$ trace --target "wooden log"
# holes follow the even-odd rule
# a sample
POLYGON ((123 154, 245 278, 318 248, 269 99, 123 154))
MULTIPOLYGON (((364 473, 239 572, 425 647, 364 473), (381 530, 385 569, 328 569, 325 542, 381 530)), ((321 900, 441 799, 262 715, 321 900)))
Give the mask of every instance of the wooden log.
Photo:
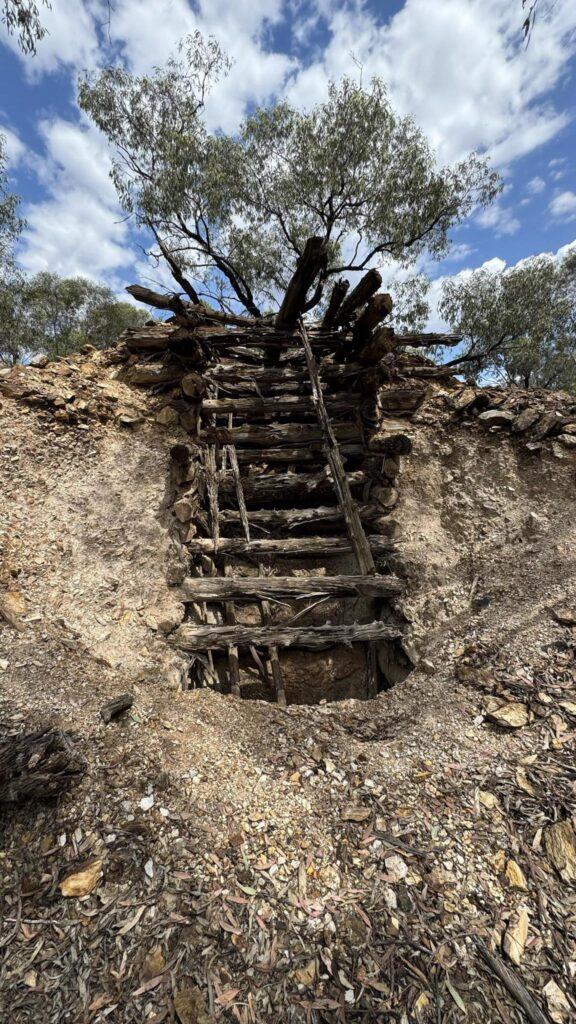
MULTIPOLYGON (((344 525, 343 513, 339 505, 332 506, 320 506, 316 508, 290 509, 257 509, 248 512, 248 519, 251 526, 262 527, 269 530, 274 529, 292 530, 317 525, 344 525)), ((362 521, 383 536, 392 536, 397 528, 397 523, 388 516, 383 516, 381 508, 373 504, 362 504, 357 506, 362 521)), ((220 521, 222 526, 241 526, 242 522, 239 511, 231 509, 220 510, 220 521)))
POLYGON ((411 414, 415 412, 422 403, 426 394, 426 387, 412 387, 414 388, 393 386, 383 388, 379 391, 378 402, 381 410, 386 413, 392 413, 397 415, 402 413, 411 414))
POLYGON ((185 602, 207 601, 207 602, 297 599, 318 596, 351 597, 385 597, 402 593, 402 584, 396 577, 375 575, 363 576, 341 575, 343 576, 293 577, 211 577, 187 578, 181 583, 185 602))
POLYGON ((199 626, 187 624, 181 626, 170 636, 170 642, 180 649, 192 651, 208 649, 227 649, 230 645, 241 646, 248 645, 286 647, 296 646, 307 649, 324 649, 342 644, 346 645, 371 641, 385 641, 398 639, 401 635, 398 629, 378 621, 366 624, 309 626, 296 627, 268 626, 199 626))
POLYGON ((342 509, 348 535, 362 574, 375 572, 375 566, 371 551, 364 532, 359 514, 351 494, 349 475, 346 474, 336 438, 328 414, 320 386, 316 362, 305 329, 301 323, 300 331, 311 381, 313 398, 319 422, 324 435, 326 453, 333 479, 336 492, 342 509))
MULTIPOLYGON (((306 498, 312 499, 324 495, 333 496, 335 491, 335 483, 328 473, 325 471, 320 473, 271 473, 242 477, 242 483, 245 500, 250 503, 259 502, 278 501, 282 504, 290 500, 306 498)), ((221 495, 228 498, 236 492, 236 481, 233 473, 220 471, 218 479, 221 495)), ((371 477, 362 469, 347 473, 348 487, 360 487, 371 481, 371 477)))
POLYGON ((183 370, 181 366, 166 366, 162 364, 154 364, 139 364, 129 367, 122 376, 125 382, 131 385, 137 386, 148 387, 163 386, 178 383, 182 378, 183 374, 183 370))
MULTIPOLYGON (((344 536, 286 538, 278 539, 254 539, 247 541, 243 538, 221 538, 216 550, 212 538, 195 538, 188 542, 187 546, 190 553, 221 554, 231 554, 253 556, 270 554, 285 557, 301 556, 314 557, 320 556, 329 557, 350 553, 352 549, 349 539, 344 536)), ((373 554, 383 554, 394 550, 395 544, 389 539, 373 535, 367 538, 373 554)))
MULTIPOLYGON (((247 398, 233 396, 229 397, 202 400, 202 412, 220 415, 231 412, 239 416, 259 417, 286 414, 298 415, 303 414, 311 414, 315 412, 315 406, 312 397, 301 396, 255 397, 247 398)), ((360 396, 352 394, 340 394, 326 397, 326 405, 332 414, 356 410, 360 403, 360 396)))
POLYGON ((357 357, 360 364, 364 366, 370 366, 376 364, 389 353, 393 351, 397 348, 397 341, 395 333, 393 329, 389 327, 383 327, 371 338, 363 345, 360 346, 357 357))
POLYGON ((32 800, 46 801, 58 797, 80 778, 86 769, 86 763, 77 750, 71 734, 56 728, 45 727, 35 732, 3 737, 0 741, 0 804, 17 804, 32 800))
POLYGON ((219 522, 218 489, 219 478, 216 465, 216 453, 214 445, 210 445, 206 451, 204 463, 207 493, 209 502, 210 518, 212 537, 216 550, 220 539, 219 522))
POLYGON ((353 332, 353 342, 357 346, 363 341, 368 340, 371 336, 375 328, 392 312, 393 304, 391 296, 387 293, 377 293, 370 300, 354 325, 353 332))
POLYGON ((168 349, 174 330, 173 325, 159 322, 153 325, 146 325, 136 328, 127 328, 120 336, 117 342, 125 344, 129 351, 134 352, 149 350, 162 351, 168 349))
POLYGON ((327 328, 333 327, 336 316, 350 286, 348 281, 342 278, 336 281, 332 289, 324 317, 322 321, 322 327, 327 328))
POLYGON ((399 346, 420 347, 429 347, 437 345, 452 347, 462 342, 462 335, 443 333, 406 333, 395 335, 399 346))
POLYGON ((327 247, 322 236, 313 236, 306 241, 302 255, 298 258, 294 273, 288 285, 276 318, 276 328, 287 330, 295 327, 299 316, 305 311, 307 294, 318 276, 326 267, 327 259, 327 247))
POLYGON ((479 936, 472 936, 473 941, 480 955, 486 964, 507 990, 509 994, 523 1010, 530 1024, 551 1024, 549 1016, 545 1014, 522 982, 501 957, 489 950, 479 936))
POLYGON ((128 293, 138 301, 159 309, 171 311, 178 314, 186 314, 187 310, 190 306, 190 303, 184 302, 177 293, 159 293, 139 285, 135 284, 124 288, 128 293))
POLYGON ((103 721, 107 724, 113 719, 117 717, 133 706, 134 700, 134 696, 129 693, 120 695, 104 705, 100 710, 100 715, 103 721))
MULTIPOLYGON (((263 450, 261 454, 257 454, 253 449, 243 449, 237 450, 237 457, 240 464, 271 463, 311 463, 326 459, 320 442, 314 442, 305 446, 292 448, 288 447, 271 448, 263 450)), ((342 454, 348 457, 362 457, 366 450, 362 444, 342 444, 341 449, 342 454)))
MULTIPOLYGON (((259 393, 273 386, 284 386, 288 384, 309 384, 309 375, 306 368, 283 367, 269 367, 261 365, 252 365, 230 361, 230 363, 218 363, 207 368, 203 375, 203 381, 214 382, 218 384, 253 383, 258 385, 259 393)), ((320 370, 322 381, 326 383, 346 382, 366 374, 366 368, 354 363, 345 364, 328 362, 321 363, 320 370)))
POLYGON ((378 290, 382 283, 382 278, 379 272, 375 269, 371 269, 363 276, 355 287, 344 300, 337 313, 334 322, 334 327, 339 327, 346 326, 351 320, 356 310, 368 302, 371 298, 378 290))
MULTIPOLYGON (((320 427, 315 424, 289 423, 270 423, 263 426, 247 424, 230 428, 208 428, 203 431, 203 436, 206 440, 215 441, 222 444, 247 445, 264 448, 285 444, 292 445, 304 444, 323 440, 323 435, 320 427)), ((360 427, 355 423, 336 423, 333 428, 336 438, 341 441, 362 441, 362 435, 360 427)))

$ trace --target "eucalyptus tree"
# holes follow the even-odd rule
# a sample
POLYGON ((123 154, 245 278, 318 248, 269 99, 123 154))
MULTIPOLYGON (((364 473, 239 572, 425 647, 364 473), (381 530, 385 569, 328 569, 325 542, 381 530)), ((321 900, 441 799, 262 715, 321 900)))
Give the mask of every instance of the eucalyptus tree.
POLYGON ((439 167, 424 135, 411 118, 397 116, 379 79, 364 87, 346 78, 330 86, 326 100, 303 112, 282 99, 249 114, 234 135, 209 129, 204 106, 209 91, 230 66, 216 41, 196 34, 182 42, 178 55, 148 75, 137 76, 117 65, 80 79, 79 104, 108 138, 113 150, 112 174, 123 209, 152 236, 154 253, 167 264, 180 291, 193 301, 215 301, 223 310, 243 308, 256 317, 266 308, 275 308, 309 237, 322 237, 329 255, 321 279, 393 261, 409 267, 425 251, 440 258, 448 249, 450 228, 464 219, 474 208, 489 203, 499 190, 499 178, 476 153, 450 167, 439 167))
POLYGON ((524 260, 515 267, 500 270, 480 269, 468 275, 460 275, 445 283, 439 309, 441 314, 455 332, 463 335, 465 352, 447 365, 468 365, 473 372, 483 372, 501 379, 507 383, 516 383, 526 387, 535 386, 576 390, 576 252, 570 252, 562 258, 539 256, 524 260))
MULTIPOLYGON (((46 34, 46 30, 42 24, 40 10, 37 3, 32 0, 0 0, 1 19, 10 35, 16 35, 19 46, 23 53, 32 55, 36 53, 37 44, 46 34)), ((46 0, 42 0, 44 7, 50 8, 51 4, 46 0)))

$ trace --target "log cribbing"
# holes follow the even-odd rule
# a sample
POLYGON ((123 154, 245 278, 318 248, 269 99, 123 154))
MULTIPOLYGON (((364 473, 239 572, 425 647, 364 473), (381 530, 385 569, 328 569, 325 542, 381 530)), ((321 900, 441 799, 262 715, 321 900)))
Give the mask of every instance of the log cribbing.
MULTIPOLYGON (((267 529, 283 529, 290 530, 320 524, 344 526, 343 512, 339 505, 334 506, 320 506, 316 508, 290 509, 258 509, 247 512, 250 525, 267 529)), ((396 521, 382 514, 382 510, 374 504, 362 504, 357 506, 362 521, 383 535, 392 536, 397 528, 396 521)), ((242 525, 241 513, 233 509, 220 509, 220 521, 222 526, 242 525)))
POLYGON ((382 278, 379 272, 375 269, 371 269, 363 276, 355 287, 347 296, 342 303, 334 319, 334 327, 346 326, 351 320, 356 310, 368 302, 371 298, 378 290, 382 283, 382 278))
MULTIPOLYGON (((205 399, 202 404, 202 412, 219 415, 232 412, 236 415, 249 416, 272 416, 284 414, 309 414, 315 412, 315 405, 311 396, 281 396, 275 397, 239 397, 235 396, 205 399)), ((350 394, 338 394, 326 397, 326 403, 330 413, 348 412, 356 410, 359 406, 362 399, 360 395, 350 394)))
MULTIPOLYGON (((335 484, 328 471, 318 473, 265 473, 242 477, 242 486, 246 502, 281 501, 308 498, 317 498, 321 496, 330 496, 334 494, 335 484)), ((221 495, 227 498, 236 493, 236 481, 233 472, 219 472, 218 481, 221 495)), ((360 487, 371 482, 373 478, 363 470, 357 470, 347 474, 348 487, 360 487)))
POLYGON ((343 462, 326 407, 319 380, 316 362, 310 345, 305 327, 300 323, 300 333, 310 377, 312 389, 312 397, 315 405, 319 423, 323 431, 326 454, 334 482, 334 486, 342 509, 348 535, 361 573, 366 574, 375 572, 375 566, 372 554, 362 526, 359 514, 352 497, 349 478, 345 471, 343 462))
POLYGON ((402 346, 415 347, 430 347, 436 345, 440 345, 448 347, 455 346, 462 341, 462 335, 443 333, 433 333, 406 333, 396 336, 398 344, 402 346))
MULTIPOLYGON (((320 459, 325 459, 320 442, 311 443, 306 446, 292 448, 288 447, 268 448, 264 450, 259 454, 253 449, 241 449, 236 452, 239 464, 254 464, 259 462, 272 463, 289 463, 316 462, 320 459)), ((352 457, 360 457, 366 453, 366 449, 361 444, 345 444, 340 446, 342 454, 352 457)))
POLYGON ((294 273, 288 285, 276 318, 276 327, 280 329, 289 329, 295 327, 299 316, 305 312, 307 295, 317 277, 326 268, 327 258, 327 247, 323 238, 319 236, 313 236, 306 241, 302 255, 298 258, 294 273))
POLYGON ((370 299, 365 308, 356 321, 353 328, 353 340, 356 345, 365 340, 369 339, 376 327, 392 312, 393 304, 391 296, 387 293, 377 293, 370 299))
POLYGON ((305 626, 301 627, 261 626, 199 626, 187 624, 179 627, 170 637, 170 642, 178 648, 191 651, 211 649, 215 650, 248 645, 286 647, 296 646, 308 649, 323 649, 342 644, 347 645, 375 641, 384 641, 398 639, 401 635, 399 630, 377 621, 368 624, 305 626))
MULTIPOLYGON (((206 428, 203 432, 204 439, 222 444, 251 445, 264 449, 283 444, 295 445, 323 441, 323 433, 319 426, 313 424, 291 423, 270 423, 265 425, 243 425, 230 428, 206 428)), ((333 428, 336 438, 343 441, 362 441, 362 429, 355 423, 335 423, 333 428)))
MULTIPOLYGON (((216 550, 212 538, 194 538, 188 542, 187 546, 190 553, 220 554, 230 554, 254 556, 271 554, 280 557, 292 557, 298 555, 312 557, 322 556, 329 557, 350 553, 352 549, 348 536, 317 536, 296 538, 254 539, 247 541, 243 538, 229 538, 221 537, 216 550)), ((367 538, 373 554, 389 553, 395 549, 394 541, 384 537, 372 535, 367 538)))
POLYGON ((400 594, 403 588, 399 578, 392 576, 352 576, 282 577, 233 577, 229 575, 223 577, 186 577, 181 586, 185 601, 204 601, 209 602, 232 601, 247 601, 277 599, 296 599, 327 595, 337 597, 383 597, 400 594))

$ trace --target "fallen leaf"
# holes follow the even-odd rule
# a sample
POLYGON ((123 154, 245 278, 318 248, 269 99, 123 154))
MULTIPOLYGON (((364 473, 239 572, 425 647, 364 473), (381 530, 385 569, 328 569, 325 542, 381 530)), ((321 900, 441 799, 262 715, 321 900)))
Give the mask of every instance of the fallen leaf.
POLYGON ((549 858, 558 871, 561 877, 566 881, 576 880, 576 836, 568 819, 549 826, 544 833, 544 840, 546 852, 549 858))
POLYGON ((173 998, 174 1009, 180 1024, 213 1024, 214 1019, 207 1009, 205 1001, 200 989, 195 986, 185 985, 180 988, 175 994, 173 998))
POLYGON ((529 720, 529 714, 525 704, 518 702, 510 702, 499 707, 487 713, 487 717, 490 721, 502 726, 515 729, 520 728, 528 724, 529 720))
POLYGON ((561 1024, 567 1018, 570 1013, 571 1008, 564 993, 552 978, 543 988, 543 994, 545 995, 548 1008, 551 1017, 555 1024, 561 1024))
POLYGON ((217 997, 215 1001, 220 1005, 224 1007, 228 1006, 236 997, 239 993, 240 989, 236 988, 232 988, 224 991, 217 997))
POLYGON ((81 870, 75 872, 65 877, 59 885, 62 895, 66 897, 79 898, 89 895, 96 887, 101 877, 103 860, 100 858, 95 858, 85 863, 81 870))
POLYGON ((523 791, 532 796, 535 796, 535 792, 534 788, 528 779, 526 773, 523 768, 518 768, 516 771, 516 783, 523 791))
POLYGON ((446 984, 449 991, 454 1001, 461 1011, 465 1014, 467 1014, 467 1010, 462 998, 456 989, 452 985, 448 978, 446 978, 446 984))
POLYGON ((529 923, 529 916, 526 907, 520 907, 512 916, 504 937, 503 944, 504 951, 513 964, 519 966, 522 960, 527 939, 529 923))
POLYGON ((165 970, 166 962, 161 948, 158 944, 150 950, 144 961, 142 976, 142 980, 146 981, 161 974, 165 970))
POLYGON ((316 978, 316 962, 313 958, 307 965, 294 971, 292 976, 297 983, 308 987, 312 986, 316 978))

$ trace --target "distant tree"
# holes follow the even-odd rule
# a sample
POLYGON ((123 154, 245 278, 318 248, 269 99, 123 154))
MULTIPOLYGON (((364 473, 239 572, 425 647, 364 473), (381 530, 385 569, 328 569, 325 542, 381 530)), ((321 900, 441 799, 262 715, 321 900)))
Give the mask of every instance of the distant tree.
POLYGON ((576 251, 559 260, 545 255, 529 259, 512 268, 499 271, 481 269, 466 276, 459 276, 445 284, 439 312, 455 332, 462 333, 466 347, 464 354, 451 361, 448 365, 468 365, 473 372, 493 375, 508 383, 516 383, 526 387, 541 387, 576 390, 576 251))
MULTIPOLYGON (((46 30, 41 23, 39 6, 32 0, 0 0, 1 20, 6 26, 9 34, 17 36, 18 43, 23 53, 35 55, 37 43, 46 35, 46 30)), ((42 0, 43 5, 50 10, 51 4, 46 0, 42 0)))
POLYGON ((14 257, 14 246, 23 228, 23 221, 18 215, 19 196, 10 191, 6 169, 6 141, 4 136, 0 133, 0 271, 8 265, 13 263, 14 257))
POLYGON ((0 134, 0 362, 11 362, 17 357, 19 336, 22 328, 16 298, 24 282, 15 260, 14 248, 23 227, 23 221, 18 215, 19 197, 10 191, 6 171, 5 138, 0 134))
POLYGON ((427 139, 411 118, 400 118, 393 110, 382 82, 375 78, 367 88, 346 79, 330 86, 327 100, 304 113, 282 101, 250 114, 234 137, 207 129, 202 110, 210 86, 228 70, 228 61, 215 41, 196 34, 184 40, 178 56, 148 76, 137 77, 121 67, 107 67, 95 76, 84 76, 79 85, 79 104, 110 140, 115 151, 112 175, 123 207, 139 226, 148 229, 162 259, 167 263, 179 289, 195 302, 205 298, 224 308, 241 306, 256 317, 264 307, 275 307, 309 236, 321 236, 328 245, 329 258, 321 279, 393 260, 410 265, 425 251, 438 258, 448 250, 448 231, 477 207, 489 203, 499 190, 499 178, 477 154, 450 167, 438 168, 427 139))
POLYGON ((6 340, 0 349, 6 362, 14 363, 25 357, 27 353, 44 352, 52 358, 68 354, 89 342, 100 348, 112 343, 126 327, 141 325, 147 318, 147 314, 126 302, 119 302, 110 289, 84 278, 61 278, 49 272, 42 272, 26 280, 20 276, 13 281, 14 287, 0 290, 0 331, 6 340))

